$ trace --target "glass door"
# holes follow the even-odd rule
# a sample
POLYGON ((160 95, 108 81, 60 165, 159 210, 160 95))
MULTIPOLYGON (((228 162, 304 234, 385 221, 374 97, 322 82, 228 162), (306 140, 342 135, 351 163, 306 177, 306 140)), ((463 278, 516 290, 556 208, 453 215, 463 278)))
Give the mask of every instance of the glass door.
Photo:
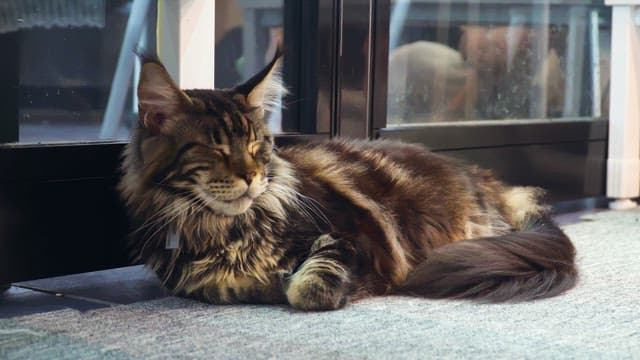
POLYGON ((379 137, 421 142, 432 148, 493 169, 510 183, 541 186, 550 190, 551 200, 556 201, 603 195, 608 107, 610 62, 610 11, 602 1, 569 1, 537 0, 533 1, 395 0, 386 3, 389 13, 388 29, 380 26, 376 42, 388 42, 388 81, 386 103, 386 123, 378 130, 379 137))

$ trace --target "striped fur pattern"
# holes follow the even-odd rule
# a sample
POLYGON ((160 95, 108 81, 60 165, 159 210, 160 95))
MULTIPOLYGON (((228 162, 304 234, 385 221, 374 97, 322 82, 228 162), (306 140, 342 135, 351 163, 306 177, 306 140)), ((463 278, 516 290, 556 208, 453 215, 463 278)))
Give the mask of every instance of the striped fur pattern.
POLYGON ((141 122, 123 156, 123 175, 119 188, 129 210, 134 227, 131 237, 134 254, 157 272, 166 287, 176 294, 214 303, 286 303, 303 310, 337 309, 361 297, 388 294, 472 298, 488 301, 525 300, 555 295, 572 287, 576 279, 573 247, 562 231, 546 219, 547 208, 539 204, 540 189, 505 186, 489 172, 430 152, 421 146, 397 142, 337 140, 300 144, 276 150, 264 122, 264 114, 276 93, 283 91, 277 75, 278 55, 264 70, 237 88, 217 90, 179 90, 159 62, 148 58, 143 65, 139 90, 141 122), (165 240, 174 235, 180 239, 179 246, 167 248, 165 240))

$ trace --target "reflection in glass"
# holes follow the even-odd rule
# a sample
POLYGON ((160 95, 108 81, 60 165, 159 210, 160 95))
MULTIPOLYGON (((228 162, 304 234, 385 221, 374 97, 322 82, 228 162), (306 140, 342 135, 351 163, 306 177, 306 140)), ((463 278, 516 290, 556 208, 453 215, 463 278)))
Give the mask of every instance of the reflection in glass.
MULTIPOLYGON (((18 102, 4 105, 16 109, 17 119, 3 119, 17 127, 18 138, 11 140, 23 143, 59 142, 98 140, 111 85, 133 1, 120 0, 98 1, 72 0, 15 0, 0 2, 0 10, 4 23, 0 25, 0 41, 13 40, 16 52, 6 51, 4 57, 15 57, 15 61, 4 60, 18 75, 14 91, 18 92, 18 102), (11 21, 19 26, 7 27, 11 21)), ((131 88, 131 84, 119 95, 126 99, 120 126, 115 130, 113 138, 125 140, 128 136, 128 128, 135 120, 134 107, 132 103, 131 88)))
MULTIPOLYGON (((228 88, 246 80, 265 66, 273 57, 278 46, 283 44, 284 39, 283 20, 283 0, 256 1, 252 0, 216 0, 215 39, 215 87, 220 88, 228 88)), ((268 114, 267 121, 270 128, 273 132, 281 132, 281 111, 268 114)))
MULTIPOLYGON (((137 125, 137 107, 135 92, 137 73, 133 51, 136 47, 148 50, 155 49, 157 0, 2 0, 0 5, 0 43, 5 51, 0 63, 5 72, 15 73, 15 82, 0 85, 2 93, 16 94, 18 100, 4 105, 16 110, 0 126, 0 142, 39 143, 114 140, 128 140, 130 127, 137 125), (126 43, 129 22, 141 23, 130 44, 126 43), (126 50, 127 65, 119 70, 125 75, 118 77, 117 65, 126 50), (112 106, 114 97, 118 97, 117 106, 112 106)), ((215 87, 230 87, 242 81, 265 65, 283 39, 283 1, 215 0, 215 44, 202 44, 202 46, 215 46, 215 87)), ((280 113, 270 114, 269 125, 274 131, 281 131, 280 113)))
POLYGON ((570 3, 547 0, 526 2, 472 1, 405 0, 392 2, 388 98, 388 123, 393 124, 405 124, 450 121, 496 119, 527 119, 597 117, 606 112, 609 57, 610 16, 603 4, 593 5, 593 1, 574 1, 570 3))

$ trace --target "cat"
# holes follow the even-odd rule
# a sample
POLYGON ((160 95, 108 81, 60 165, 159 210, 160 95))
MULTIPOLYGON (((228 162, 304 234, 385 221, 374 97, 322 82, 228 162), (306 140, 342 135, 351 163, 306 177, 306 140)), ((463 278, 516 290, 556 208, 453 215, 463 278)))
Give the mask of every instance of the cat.
POLYGON ((288 304, 300 310, 333 310, 364 297, 389 294, 441 298, 464 298, 487 302, 521 301, 554 296, 572 288, 577 280, 574 246, 564 233, 548 218, 548 208, 540 203, 541 190, 530 187, 508 187, 487 171, 429 151, 423 146, 398 142, 337 139, 305 143, 277 149, 263 119, 284 90, 278 71, 282 59, 278 53, 261 72, 234 88, 215 90, 180 90, 159 61, 150 57, 143 59, 138 89, 140 122, 124 152, 119 189, 132 221, 131 245, 137 257, 155 271, 164 285, 176 295, 217 304, 248 303, 288 304))

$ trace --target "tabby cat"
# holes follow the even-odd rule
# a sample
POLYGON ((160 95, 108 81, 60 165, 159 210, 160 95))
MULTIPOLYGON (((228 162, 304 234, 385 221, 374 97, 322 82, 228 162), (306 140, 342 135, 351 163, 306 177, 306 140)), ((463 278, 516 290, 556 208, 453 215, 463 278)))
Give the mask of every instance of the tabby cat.
POLYGON ((324 310, 341 308, 350 301, 373 295, 398 294, 436 298, 469 298, 488 302, 519 301, 553 296, 573 287, 577 278, 574 247, 564 233, 547 218, 547 208, 539 204, 540 190, 527 187, 510 187, 495 179, 489 172, 431 152, 421 146, 387 141, 321 141, 276 149, 263 119, 283 89, 278 73, 280 57, 276 56, 263 70, 236 88, 216 90, 180 90, 158 60, 144 59, 139 84, 140 124, 124 154, 123 177, 119 186, 135 227, 131 241, 138 257, 156 271, 163 284, 175 294, 218 304, 239 303, 285 303, 302 310, 324 310))

